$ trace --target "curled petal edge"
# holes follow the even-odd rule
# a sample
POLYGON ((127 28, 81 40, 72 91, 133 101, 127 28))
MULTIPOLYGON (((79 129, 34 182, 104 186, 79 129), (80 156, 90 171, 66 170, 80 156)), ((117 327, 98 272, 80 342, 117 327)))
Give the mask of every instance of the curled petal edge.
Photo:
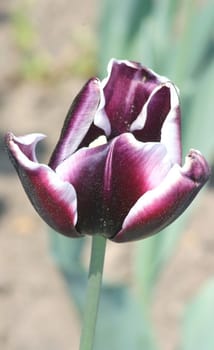
POLYGON ((113 237, 111 239, 116 242, 120 243, 142 239, 152 235, 158 232, 167 226, 183 213, 186 208, 188 207, 203 185, 205 184, 209 177, 210 173, 210 169, 205 159, 199 151, 191 150, 187 157, 184 165, 182 168, 177 164, 173 166, 161 184, 154 189, 144 194, 135 204, 131 209, 123 222, 122 229, 113 237))
POLYGON ((73 186, 67 182, 61 180, 59 176, 50 168, 46 165, 30 160, 35 158, 35 148, 37 143, 45 136, 40 134, 32 134, 20 137, 16 137, 11 133, 6 134, 6 144, 7 150, 12 161, 19 176, 26 193, 35 209, 47 224, 57 231, 67 236, 74 237, 80 237, 81 235, 74 227, 77 221, 77 203, 76 192, 73 186))
POLYGON ((127 66, 135 69, 138 70, 143 68, 148 72, 155 78, 156 78, 159 83, 165 83, 169 81, 168 77, 162 76, 156 73, 151 69, 140 64, 138 62, 126 60, 122 60, 113 58, 109 61, 107 68, 107 77, 106 77, 101 81, 101 85, 103 89, 104 88, 110 78, 112 69, 114 64, 124 64, 127 66))
POLYGON ((181 164, 182 153, 181 150, 182 146, 181 145, 181 122, 179 102, 179 90, 174 84, 169 81, 157 86, 151 93, 147 101, 143 107, 140 113, 134 122, 132 123, 130 128, 131 132, 142 129, 145 126, 146 120, 148 117, 148 109, 153 103, 157 94, 164 88, 168 88, 170 93, 170 110, 166 117, 161 129, 161 141, 166 147, 171 160, 175 163, 181 164))
POLYGON ((61 162, 69 157, 73 153, 77 150, 79 146, 84 140, 94 120, 94 116, 96 112, 100 102, 101 94, 100 81, 96 78, 91 78, 85 85, 76 97, 71 106, 68 112, 57 144, 52 154, 49 164, 52 169, 55 169, 61 162))

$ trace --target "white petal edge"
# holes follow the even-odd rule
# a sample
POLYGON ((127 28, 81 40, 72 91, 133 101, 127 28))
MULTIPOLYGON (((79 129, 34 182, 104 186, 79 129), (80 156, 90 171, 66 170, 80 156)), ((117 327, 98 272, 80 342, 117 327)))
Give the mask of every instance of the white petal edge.
POLYGON ((166 84, 170 90, 170 111, 167 116, 163 124, 161 131, 161 141, 166 147, 169 155, 173 163, 181 164, 182 158, 181 132, 181 124, 179 94, 179 90, 173 83, 169 82, 166 84))
MULTIPOLYGON (((97 111, 95 115, 94 122, 95 125, 100 128, 104 131, 107 137, 111 134, 111 125, 108 118, 107 114, 106 114, 104 109, 105 103, 104 89, 111 75, 112 67, 114 63, 123 64, 125 64, 131 68, 140 69, 136 67, 135 63, 127 60, 118 60, 114 58, 111 58, 109 62, 107 68, 107 76, 103 79, 100 81, 101 93, 101 98, 99 106, 97 111)), ((147 70, 148 72, 156 77, 160 84, 164 84, 170 81, 167 77, 156 74, 154 71, 144 66, 140 66, 143 68, 147 70)), ((131 125, 133 125, 133 129, 131 129, 131 131, 138 130, 136 129, 141 129, 143 127, 138 127, 138 123, 137 121, 135 126, 135 122, 131 125)), ((140 125, 142 125, 142 120, 140 119, 144 118, 144 116, 139 119, 141 120, 140 125)), ((159 86, 157 89, 158 90, 159 86)))
POLYGON ((75 212, 74 223, 74 227, 77 222, 77 197, 76 192, 73 186, 69 182, 61 180, 58 174, 45 164, 40 163, 32 161, 23 153, 19 147, 15 142, 17 142, 30 147, 32 144, 34 155, 35 153, 36 144, 46 136, 42 134, 33 133, 35 134, 30 134, 18 137, 17 137, 10 133, 10 138, 7 143, 9 149, 13 156, 21 167, 26 171, 32 172, 40 170, 43 170, 46 174, 48 178, 49 184, 53 186, 59 193, 60 199, 68 203, 69 207, 71 208, 72 212, 75 212))
POLYGON ((170 110, 164 121, 161 131, 161 142, 166 146, 169 156, 173 163, 181 164, 181 139, 180 120, 177 119, 181 117, 178 116, 179 110, 179 90, 174 84, 168 81, 166 83, 156 87, 152 92, 137 118, 131 125, 130 130, 132 132, 143 129, 146 122, 148 106, 151 100, 155 94, 165 86, 169 88, 170 92, 170 110))
POLYGON ((99 82, 100 86, 100 102, 94 118, 94 124, 98 127, 102 129, 107 137, 111 134, 111 125, 107 115, 104 108, 105 106, 105 99, 102 82, 99 82))
MULTIPOLYGON (((111 58, 108 64, 107 69, 107 75, 101 82, 101 86, 104 90, 104 88, 108 81, 110 77, 112 69, 113 64, 116 63, 121 64, 125 64, 130 67, 133 68, 138 69, 140 69, 136 67, 136 63, 128 60, 123 60, 119 59, 111 58)), ((141 67, 146 70, 150 73, 155 76, 160 83, 163 84, 169 81, 169 80, 167 77, 159 75, 149 68, 140 64, 141 67)))
POLYGON ((111 239, 116 242, 125 242, 145 238, 160 231, 171 223, 183 213, 185 209, 189 206, 201 188, 207 181, 210 175, 210 168, 206 160, 199 151, 191 149, 186 158, 185 164, 182 168, 177 164, 175 164, 160 185, 153 189, 147 192, 141 197, 138 200, 131 209, 124 220, 122 227, 122 229, 111 239))
POLYGON ((151 100, 155 94, 165 86, 167 86, 167 84, 162 84, 158 86, 153 90, 145 104, 143 106, 141 111, 138 116, 133 122, 131 125, 130 130, 132 132, 136 131, 134 130, 139 130, 143 129, 144 126, 146 122, 148 106, 151 100))
MULTIPOLYGON (((24 145, 25 146, 29 146, 30 149, 31 147, 31 156, 33 161, 36 162, 37 162, 36 152, 35 151, 37 143, 47 137, 45 135, 41 133, 31 133, 33 134, 29 134, 22 136, 16 137, 15 135, 11 134, 12 138, 17 142, 24 145)), ((15 146, 15 144, 13 143, 11 143, 11 147, 15 146)), ((21 154, 19 154, 19 155, 22 159, 21 154)))

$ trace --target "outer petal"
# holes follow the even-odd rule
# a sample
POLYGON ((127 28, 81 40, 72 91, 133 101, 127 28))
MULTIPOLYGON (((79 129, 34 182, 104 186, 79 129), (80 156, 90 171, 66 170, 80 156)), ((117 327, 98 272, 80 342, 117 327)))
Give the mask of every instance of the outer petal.
POLYGON ((77 229, 85 234, 91 235, 104 233, 103 226, 104 226, 103 205, 103 183, 105 163, 109 147, 109 144, 104 145, 92 148, 87 148, 81 149, 73 154, 71 157, 67 159, 56 168, 57 174, 66 181, 70 182, 75 187, 77 195, 78 213, 77 229))
POLYGON ((111 60, 108 67, 108 77, 101 82, 104 92, 103 111, 107 116, 110 122, 111 128, 111 138, 130 130, 130 126, 137 117, 150 95, 157 85, 167 81, 167 79, 157 75, 152 71, 134 62, 111 60))
POLYGON ((164 180, 158 187, 144 194, 136 203, 125 218, 121 231, 112 238, 113 241, 118 242, 122 242, 138 240, 154 234, 161 230, 175 220, 187 208, 201 188, 209 178, 210 172, 209 166, 203 156, 198 151, 193 150, 192 149, 186 159, 185 165, 181 169, 177 164, 173 167, 164 180))
POLYGON ((37 163, 35 160, 35 148, 36 144, 43 136, 39 134, 33 134, 21 137, 15 137, 9 132, 6 137, 6 144, 9 155, 16 169, 25 190, 31 202, 39 214, 47 223, 49 225, 59 232, 65 235, 74 237, 78 237, 81 235, 74 229, 77 219, 77 214, 76 205, 77 207, 76 193, 72 185, 61 180, 52 169, 45 165, 37 163))
POLYGON ((172 165, 164 146, 158 143, 142 143, 136 140, 132 134, 126 133, 116 138, 109 143, 92 149, 81 149, 57 167, 56 172, 67 181, 73 184, 77 192, 78 204, 78 227, 81 232, 93 234, 96 232, 102 233, 109 237, 116 233, 121 227, 124 219, 135 202, 147 191, 159 185, 170 169, 172 165))
POLYGON ((172 165, 168 157, 165 147, 158 143, 142 143, 136 140, 132 134, 126 133, 115 139, 111 144, 105 166, 104 180, 104 184, 103 188, 104 192, 103 198, 105 206, 106 221, 109 223, 109 234, 116 233, 121 226, 124 219, 133 205, 144 193, 157 186, 163 179, 169 171, 172 165))
POLYGON ((92 125, 96 111, 98 107, 100 100, 101 93, 100 90, 100 85, 98 79, 94 78, 87 82, 74 101, 69 110, 65 120, 59 140, 49 162, 50 167, 55 169, 57 165, 65 159, 69 157, 80 145, 84 145, 84 139, 87 134, 87 138, 86 142, 90 143, 95 137, 100 134, 97 130, 96 126, 94 126, 90 129, 92 125), (91 135, 88 135, 89 129, 91 135))
POLYGON ((130 129, 139 140, 145 142, 161 142, 165 144, 171 159, 175 163, 181 164, 181 129, 179 101, 177 88, 171 82, 166 82, 165 84, 157 86, 156 89, 152 92, 137 118, 132 124, 130 129))

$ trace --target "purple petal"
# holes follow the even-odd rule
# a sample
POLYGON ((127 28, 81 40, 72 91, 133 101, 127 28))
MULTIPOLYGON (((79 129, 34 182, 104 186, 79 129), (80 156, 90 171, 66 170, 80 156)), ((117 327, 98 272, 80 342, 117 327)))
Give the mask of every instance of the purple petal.
POLYGON ((77 220, 76 199, 76 193, 72 185, 61 180, 57 174, 52 169, 45 165, 36 162, 35 153, 35 149, 37 142, 44 136, 39 134, 33 134, 20 137, 16 137, 9 132, 6 137, 6 143, 9 154, 19 176, 23 186, 31 202, 39 214, 52 228, 65 235, 73 237, 79 237, 80 235, 74 228, 77 220))
POLYGON ((170 111, 165 120, 161 132, 161 142, 166 146, 168 154, 169 154, 170 158, 173 162, 181 165, 182 159, 182 155, 181 132, 181 118, 179 100, 178 91, 176 87, 169 82, 167 84, 170 89, 170 111))
POLYGON ((138 129, 134 134, 140 141, 145 142, 160 142, 161 136, 161 132, 162 126, 170 110, 170 92, 169 88, 165 85, 164 85, 157 88, 150 96, 147 102, 144 106, 141 112, 138 117, 133 123, 131 127, 132 132, 138 129))
POLYGON ((55 169, 58 164, 70 156, 80 145, 82 146, 86 145, 85 142, 89 143, 101 133, 97 131, 96 125, 91 128, 94 118, 95 114, 99 104, 101 95, 100 87, 98 79, 94 78, 87 82, 74 101, 69 110, 65 120, 59 140, 53 153, 50 160, 49 164, 51 168, 55 169), (85 138, 87 135, 87 141, 85 138))
POLYGON ((103 113, 106 113, 111 125, 111 138, 117 136, 130 130, 130 126, 140 113, 149 96, 156 86, 166 81, 166 78, 158 76, 150 70, 134 62, 111 60, 108 69, 109 74, 107 78, 103 80, 102 84, 104 91, 105 103, 103 103, 104 110, 103 113))
POLYGON ((104 223, 103 210, 103 184, 105 163, 109 147, 109 144, 104 145, 92 148, 87 148, 81 149, 72 155, 71 157, 67 159, 56 168, 56 172, 63 180, 71 183, 74 187, 77 194, 78 216, 77 229, 81 232, 93 235, 98 233, 102 234, 104 232, 103 227, 104 223))
POLYGON ((154 234, 161 230, 174 221, 187 208, 201 188, 209 178, 210 172, 209 166, 203 156, 198 151, 192 150, 186 158, 185 165, 181 168, 177 165, 174 166, 159 186, 144 194, 136 203, 125 218, 121 231, 112 238, 113 241, 118 242, 122 242, 138 240, 154 234))
POLYGON ((156 88, 151 94, 147 102, 143 107, 141 112, 135 121, 131 124, 131 130, 137 139, 144 142, 160 142, 164 143, 173 162, 180 164, 181 162, 181 136, 180 113, 178 94, 176 89, 172 83, 168 82, 163 85, 156 88))
POLYGON ((136 140, 132 134, 126 133, 117 138, 112 142, 105 165, 104 200, 106 211, 106 221, 111 223, 112 228, 109 232, 114 234, 121 226, 124 219, 135 202, 146 192, 159 185, 171 168, 172 164, 163 145, 155 143, 142 143, 136 140))
POLYGON ((78 228, 85 233, 92 234, 95 232, 105 233, 108 238, 117 232, 130 209, 142 194, 158 185, 166 175, 170 169, 172 165, 167 155, 165 147, 161 144, 149 143, 144 144, 136 140, 132 134, 126 133, 114 139, 111 143, 90 149, 84 149, 77 152, 64 162, 57 167, 56 171, 63 179, 72 183, 77 192, 78 204, 78 228))

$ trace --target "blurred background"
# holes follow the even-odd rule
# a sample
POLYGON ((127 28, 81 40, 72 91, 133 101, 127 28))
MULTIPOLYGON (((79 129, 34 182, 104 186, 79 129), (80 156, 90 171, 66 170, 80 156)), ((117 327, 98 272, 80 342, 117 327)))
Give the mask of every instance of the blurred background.
MULTIPOLYGON (((106 73, 106 64, 111 57, 136 60, 150 67, 160 74, 167 76, 179 86, 181 97, 184 156, 190 147, 201 150, 212 166, 214 162, 214 113, 214 2, 209 0, 154 1, 142 0, 89 0, 85 1, 63 0, 0 0, 0 235, 0 350, 57 350, 78 349, 81 319, 84 302, 89 245, 89 239, 70 240, 51 232, 30 205, 4 150, 3 136, 8 130, 19 136, 33 132, 42 132, 48 136, 38 148, 39 161, 46 162, 57 140, 64 118, 71 103, 87 78, 95 75, 103 78, 106 73)), ((214 350, 213 324, 214 310, 214 238, 213 212, 214 204, 213 177, 205 189, 201 192, 188 212, 161 234, 141 242, 120 245, 108 243, 104 276, 104 284, 95 349, 170 350, 214 350)))

